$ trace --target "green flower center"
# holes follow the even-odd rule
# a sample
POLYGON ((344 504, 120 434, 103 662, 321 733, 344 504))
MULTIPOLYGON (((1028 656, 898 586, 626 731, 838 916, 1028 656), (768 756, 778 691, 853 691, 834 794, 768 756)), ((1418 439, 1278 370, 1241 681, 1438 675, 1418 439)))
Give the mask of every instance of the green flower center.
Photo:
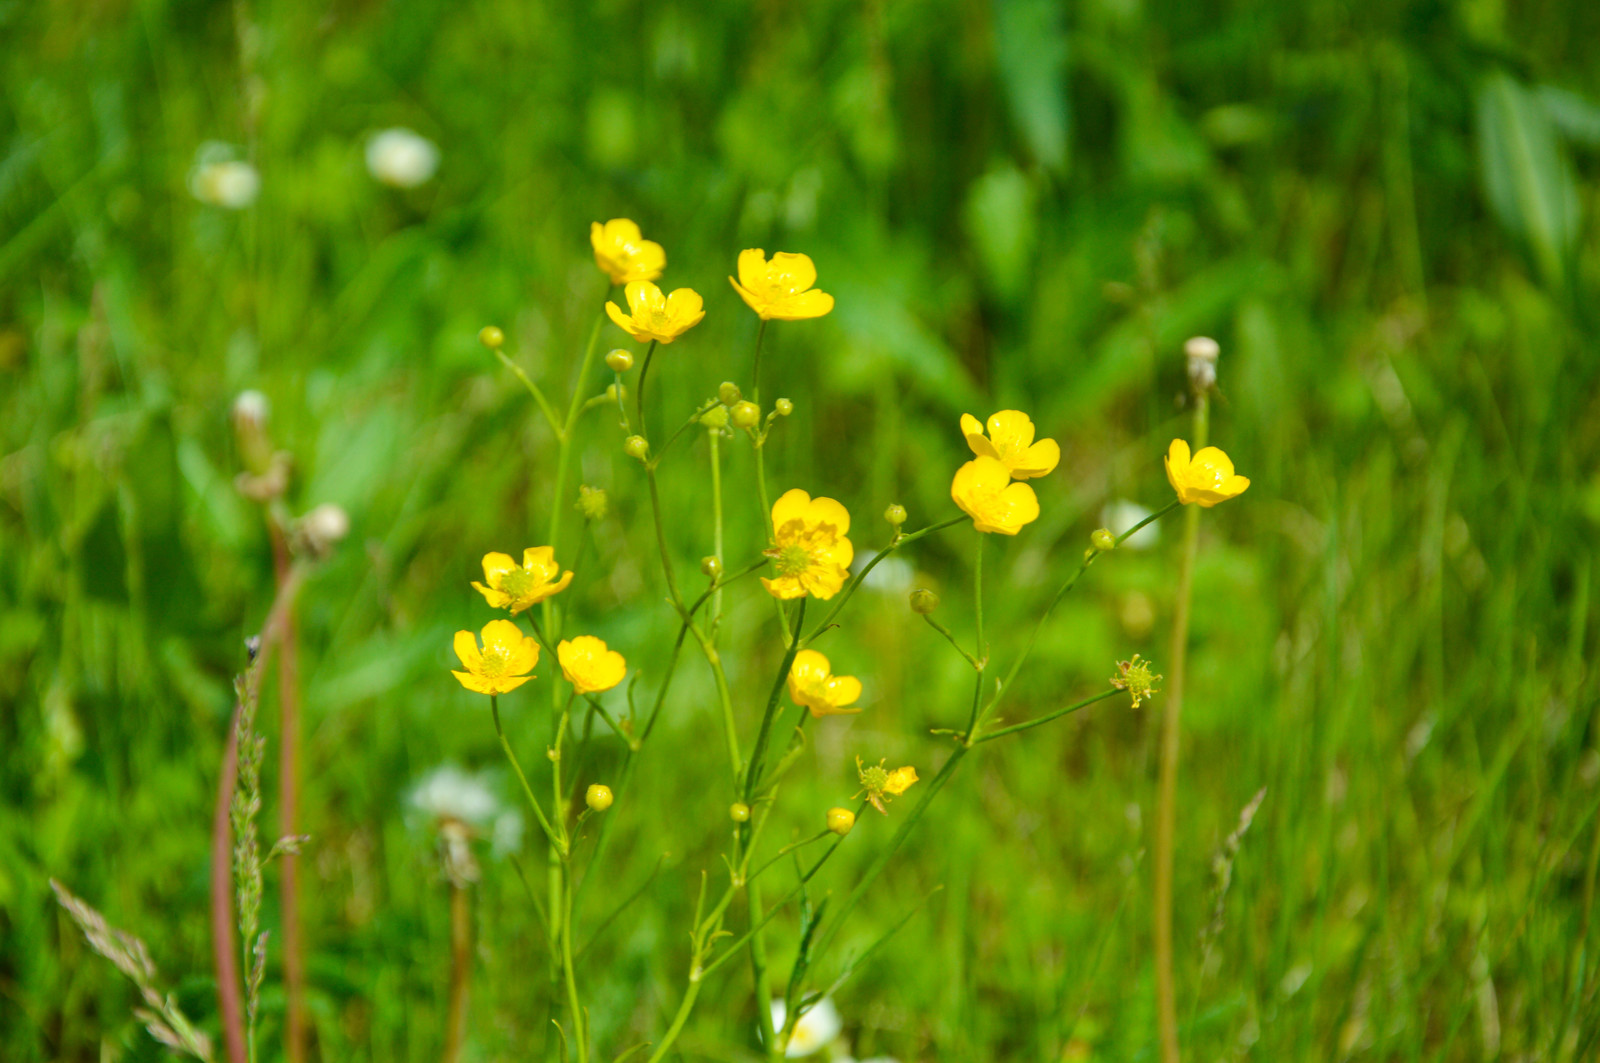
POLYGON ((780 547, 775 557, 776 566, 780 576, 787 577, 797 576, 807 570, 812 564, 811 552, 800 544, 792 543, 780 547))
POLYGON ((518 567, 509 570, 502 574, 499 581, 498 589, 514 599, 520 599, 533 591, 536 584, 536 579, 534 575, 524 568, 518 567))
POLYGON ((506 677, 509 667, 509 661, 506 655, 497 649, 491 649, 486 647, 481 654, 482 659, 481 670, 483 677, 493 679, 506 677))
POLYGON ((871 766, 859 769, 860 782, 864 788, 871 792, 882 792, 889 782, 889 773, 882 766, 871 766))

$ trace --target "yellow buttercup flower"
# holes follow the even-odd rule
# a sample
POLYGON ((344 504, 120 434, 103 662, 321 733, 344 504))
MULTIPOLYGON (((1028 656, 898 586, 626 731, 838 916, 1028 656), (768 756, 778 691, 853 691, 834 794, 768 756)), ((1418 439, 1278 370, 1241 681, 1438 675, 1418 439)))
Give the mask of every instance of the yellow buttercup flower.
POLYGON ((1168 478, 1182 504, 1195 503, 1207 508, 1241 495, 1250 485, 1250 480, 1235 473, 1233 463, 1223 451, 1216 447, 1208 446, 1191 456, 1189 444, 1184 440, 1175 438, 1171 443, 1165 461, 1168 478))
POLYGON ((611 320, 639 342, 657 341, 667 345, 704 319, 703 299, 689 288, 676 289, 669 295, 665 295, 658 286, 648 281, 632 281, 627 284, 624 293, 631 312, 627 315, 613 302, 607 302, 606 311, 611 320))
POLYGON ((853 676, 833 676, 828 658, 819 652, 807 648, 796 655, 787 680, 790 697, 797 705, 807 708, 815 718, 831 715, 860 713, 860 708, 849 708, 861 697, 862 683, 853 676))
POLYGON ((910 765, 887 771, 883 766, 884 759, 875 766, 863 766, 859 755, 857 759, 858 775, 862 788, 856 796, 865 795, 870 803, 882 814, 887 814, 886 804, 889 798, 902 794, 919 780, 916 770, 910 765))
POLYGON ((804 254, 776 252, 769 263, 762 249, 746 249, 738 257, 738 281, 729 276, 730 283, 748 305, 764 320, 803 320, 827 315, 834 307, 834 297, 814 288, 817 277, 816 269, 810 257, 804 254))
POLYGON ((552 546, 526 548, 520 567, 509 555, 497 552, 486 554, 482 560, 487 586, 475 581, 471 585, 482 594, 492 608, 506 608, 514 615, 564 590, 573 578, 571 570, 561 574, 552 546))
POLYGON ((535 677, 530 674, 538 660, 540 648, 536 640, 525 636, 514 622, 504 619, 489 621, 482 630, 482 649, 470 630, 458 631, 454 638, 454 649, 466 671, 452 671, 455 676, 467 690, 492 695, 507 693, 535 677))
POLYGON ((956 504, 973 519, 975 529, 981 532, 1014 535, 1025 525, 1037 519, 1040 512, 1036 494, 1028 484, 1011 482, 1011 472, 999 458, 984 455, 964 464, 953 477, 951 495, 956 504))
POLYGON ((764 553, 775 562, 778 574, 776 579, 762 578, 762 583, 775 598, 790 599, 811 595, 826 600, 839 592, 849 575, 848 568, 853 558, 853 547, 846 535, 850 525, 850 517, 845 507, 834 499, 823 497, 813 498, 804 490, 792 489, 778 499, 772 508, 773 546, 764 553))
POLYGON ((591 636, 580 636, 571 640, 562 640, 557 647, 558 658, 563 674, 579 695, 602 692, 615 687, 626 676, 626 663, 623 655, 608 648, 604 640, 591 636))
POLYGON ((591 241, 598 267, 609 276, 613 284, 624 284, 636 281, 653 281, 662 274, 666 260, 665 253, 660 244, 643 239, 639 226, 630 219, 620 218, 611 220, 603 224, 596 222, 591 224, 591 241))
POLYGON ((996 458, 1006 467, 1011 477, 1018 480, 1042 477, 1055 469, 1060 459, 1060 448, 1054 439, 1035 440, 1035 426, 1027 414, 1013 410, 1006 410, 993 414, 985 424, 969 414, 962 414, 960 424, 969 446, 975 455, 996 458))

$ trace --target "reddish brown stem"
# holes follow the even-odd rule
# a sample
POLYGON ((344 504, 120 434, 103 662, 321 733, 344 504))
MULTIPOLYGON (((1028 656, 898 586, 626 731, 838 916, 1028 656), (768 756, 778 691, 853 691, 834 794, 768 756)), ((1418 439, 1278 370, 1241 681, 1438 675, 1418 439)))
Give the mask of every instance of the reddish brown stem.
POLYGON ((222 1026, 229 1063, 246 1063, 240 981, 233 931, 231 857, 232 852, 230 810, 237 772, 237 731, 239 712, 237 707, 232 717, 222 768, 213 823, 210 865, 211 879, 211 926, 222 1026))
MULTIPOLYGON (((293 597, 289 596, 280 622, 278 671, 281 732, 280 741, 280 836, 287 837, 297 835, 299 715, 297 628, 293 597)), ((302 930, 298 909, 298 855, 292 852, 282 853, 281 908, 287 1012, 285 1053, 288 1063, 304 1063, 306 1056, 302 930)), ((281 599, 290 578, 292 561, 283 529, 276 520, 271 522, 276 588, 281 599)))
POLYGON ((452 882, 450 888, 451 910, 451 946, 452 964, 447 1017, 447 1027, 443 1063, 457 1063, 463 1039, 470 974, 470 917, 468 891, 465 887, 452 882))

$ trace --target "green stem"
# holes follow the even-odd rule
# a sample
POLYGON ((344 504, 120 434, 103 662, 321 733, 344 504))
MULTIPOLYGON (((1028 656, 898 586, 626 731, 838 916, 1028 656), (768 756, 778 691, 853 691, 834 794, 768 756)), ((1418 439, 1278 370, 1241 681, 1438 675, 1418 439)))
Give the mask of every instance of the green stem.
POLYGON ((491 695, 491 710, 496 733, 504 752, 512 766, 521 784, 528 801, 551 843, 559 849, 562 844, 534 795, 523 771, 504 733, 498 711, 498 700, 496 695, 491 695))
POLYGON ((654 465, 659 465, 663 457, 677 440, 690 428, 700 423, 703 416, 718 405, 717 400, 712 400, 697 408, 694 412, 684 423, 680 425, 660 448, 650 456, 649 461, 654 465))
POLYGON ((652 363, 654 353, 657 347, 657 341, 652 340, 643 360, 635 398, 636 402, 636 413, 635 417, 637 433, 648 440, 648 435, 644 413, 644 408, 646 385, 649 369, 652 363))
POLYGON ((519 379, 537 402, 559 443, 564 437, 562 425, 550 403, 536 383, 498 347, 493 350, 498 360, 519 379))
POLYGON ((962 514, 913 532, 897 536, 889 545, 878 552, 845 586, 840 595, 809 636, 802 641, 802 647, 807 647, 819 637, 829 626, 877 564, 902 546, 920 539, 932 533, 952 526, 968 518, 962 514))
POLYGON ((772 724, 785 683, 789 675, 801 644, 799 633, 802 628, 808 597, 801 597, 793 629, 796 634, 790 640, 787 650, 774 681, 745 774, 743 790, 743 800, 748 803, 760 778, 772 724))
MULTIPOLYGON (((1172 919, 1176 787, 1179 758, 1179 724, 1184 692, 1189 621, 1198 541, 1200 507, 1196 504, 1186 514, 1173 626, 1171 658, 1168 668, 1170 678, 1165 693, 1160 752, 1160 772, 1155 833, 1153 937, 1156 978, 1158 1024, 1162 1063, 1178 1063, 1180 1058, 1177 1022, 1172 919)), ((1203 392, 1196 397, 1193 431, 1196 452, 1206 445, 1209 423, 1209 402, 1203 392)))
POLYGON ((1035 719, 984 733, 973 738, 974 745, 990 741, 1005 736, 1034 728, 1050 722, 1062 716, 1070 714, 1122 692, 1120 689, 1113 688, 1035 719))
POLYGON ((759 327, 755 347, 752 372, 752 392, 751 401, 760 406, 760 368, 764 337, 768 324, 767 319, 761 319, 759 327))
POLYGON ((724 561, 724 540, 720 450, 721 429, 709 428, 707 434, 710 456, 713 510, 713 556, 716 560, 718 576, 714 589, 709 626, 711 642, 715 645, 722 615, 723 602, 720 575, 724 561))
POLYGON ((960 655, 976 670, 982 671, 983 666, 959 644, 954 635, 941 623, 933 618, 932 614, 922 614, 924 620, 936 631, 941 634, 960 655))

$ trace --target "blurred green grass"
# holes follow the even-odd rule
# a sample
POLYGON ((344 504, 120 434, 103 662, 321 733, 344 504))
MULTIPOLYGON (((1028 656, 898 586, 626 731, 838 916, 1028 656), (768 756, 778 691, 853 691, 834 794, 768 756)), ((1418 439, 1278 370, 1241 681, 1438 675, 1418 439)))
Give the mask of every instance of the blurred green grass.
MULTIPOLYGON (((0 8, 0 784, 0 1058, 157 1058, 132 1016, 133 992, 84 950, 45 888, 53 874, 145 938, 192 1013, 214 1019, 205 918, 207 825, 241 639, 261 624, 272 583, 260 516, 236 494, 228 405, 246 387, 271 396, 275 436, 297 461, 292 504, 342 503, 355 532, 305 597, 307 909, 316 1036, 321 1059, 430 1060, 442 1040, 449 921, 429 839, 406 827, 404 795, 435 764, 498 765, 483 707, 447 677, 449 633, 487 619, 467 585, 484 550, 520 550, 549 517, 553 445, 524 395, 473 339, 482 323, 504 325, 517 361, 561 391, 602 293, 584 238, 590 220, 630 215, 669 251, 667 281, 705 294, 707 321, 659 360, 662 419, 746 374, 756 323, 722 279, 744 246, 809 252, 839 307, 827 320, 774 330, 768 366, 799 412, 779 428, 768 476, 843 499, 863 548, 884 536, 875 514, 900 500, 916 525, 947 513, 958 414, 1020 405, 1064 447, 1037 525, 990 553, 990 631, 1019 632, 1112 498, 1165 501, 1159 454, 1183 428, 1181 340, 1202 331, 1223 344, 1215 435, 1255 485, 1205 521, 1181 787, 1177 921, 1186 1048, 1196 1059, 1586 1059, 1600 1050, 1593 900, 1600 797, 1592 553, 1600 507, 1596 327, 1600 8, 1574 1, 1255 4, 1000 3, 242 5, 112 1, 0 8), (186 185, 197 149, 213 139, 248 147, 263 177, 258 203, 237 214, 195 202, 186 185), (439 177, 408 192, 378 186, 363 170, 365 136, 398 123, 441 145, 439 177), (1269 792, 1238 859, 1222 934, 1202 968, 1211 855, 1259 786, 1269 792)), ((1147 1059, 1154 1053, 1145 843, 1155 784, 1152 716, 1108 703, 974 758, 853 922, 842 945, 862 946, 936 884, 946 887, 839 997, 856 1054, 918 1059, 1147 1059)), ((670 852, 647 901, 597 944, 589 979, 596 1033, 608 1048, 659 1034, 679 995, 694 879, 714 864, 724 824, 707 676, 689 660, 619 818, 600 893, 624 894, 670 852)), ((962 667, 894 595, 863 596, 829 650, 841 670, 871 677, 873 705, 821 729, 775 834, 804 830, 851 789, 855 754, 932 766, 944 753, 925 732, 962 714, 962 667)), ((1172 535, 1151 551, 1108 558, 1055 616, 1007 708, 1016 719, 1096 689, 1118 655, 1166 656, 1172 535)), ((586 420, 581 479, 612 492, 577 615, 655 679, 667 640, 640 479, 599 416, 586 420)), ((541 932, 514 873, 498 862, 481 883, 471 1058, 515 1058, 545 1043, 541 932)), ((745 1059, 755 1016, 746 975, 726 973, 681 1044, 686 1058, 745 1059)), ((777 661, 769 608, 751 587, 730 595, 729 658, 740 691, 760 689, 777 661)), ((703 442, 666 477, 675 551, 686 566, 708 551, 703 442)), ((914 555, 959 632, 971 560, 951 536, 914 555)), ((731 447, 730 558, 759 545, 747 449, 731 447)), ((867 821, 825 886, 848 888, 886 827, 867 821)), ((513 730, 538 721, 537 697, 506 705, 513 730)))

